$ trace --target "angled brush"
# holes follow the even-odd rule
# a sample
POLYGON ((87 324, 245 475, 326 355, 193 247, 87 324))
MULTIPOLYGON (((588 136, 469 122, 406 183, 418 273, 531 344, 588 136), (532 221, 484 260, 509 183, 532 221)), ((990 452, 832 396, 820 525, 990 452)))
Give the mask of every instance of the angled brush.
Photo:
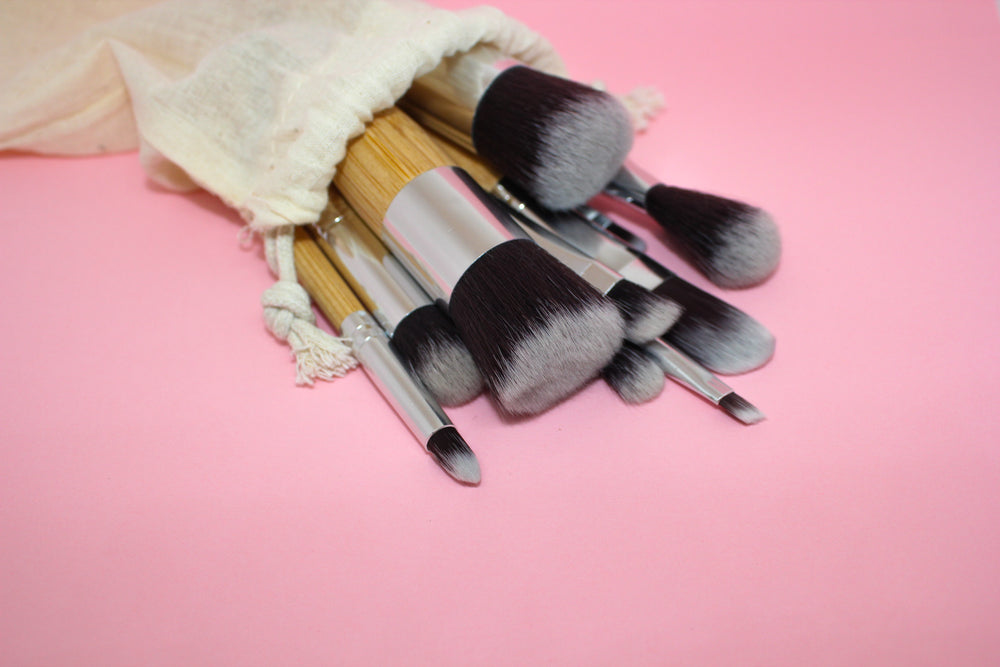
POLYGON ((755 424, 765 419, 765 414, 704 368, 665 341, 659 340, 643 346, 643 350, 658 362, 667 376, 686 387, 703 398, 723 409, 730 416, 747 425, 755 424))
POLYGON ((366 373, 417 439, 447 473, 459 482, 474 485, 481 481, 480 465, 473 452, 438 405, 390 348, 387 336, 364 308, 345 281, 334 268, 316 242, 303 228, 297 228, 294 243, 295 265, 299 280, 329 321, 347 338, 351 340, 354 353, 366 373))
POLYGON ((478 396, 484 390, 484 381, 456 327, 442 308, 438 307, 383 244, 373 234, 335 188, 329 188, 330 202, 316 226, 322 238, 320 247, 389 336, 393 348, 441 404, 447 406, 460 405, 478 396))
POLYGON ((523 236, 508 214, 462 171, 453 167, 426 132, 396 107, 376 114, 364 133, 351 142, 334 178, 335 185, 361 217, 435 301, 445 304, 497 404, 509 414, 536 414, 566 398, 595 377, 611 361, 624 339, 624 322, 615 304, 535 244, 523 236))

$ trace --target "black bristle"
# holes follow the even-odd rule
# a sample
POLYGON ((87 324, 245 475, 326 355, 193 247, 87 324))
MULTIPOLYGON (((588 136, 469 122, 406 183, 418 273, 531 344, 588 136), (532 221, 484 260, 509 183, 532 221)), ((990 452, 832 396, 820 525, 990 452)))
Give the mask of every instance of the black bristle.
POLYGON ((744 424, 750 425, 758 423, 766 418, 764 414, 757 408, 742 397, 735 393, 729 393, 719 401, 719 406, 731 416, 744 424))
POLYGON ((722 374, 739 374, 758 368, 770 360, 775 351, 775 339, 771 332, 755 319, 726 302, 678 277, 668 277, 651 291, 671 299, 682 305, 683 312, 677 321, 665 335, 665 339, 707 368, 722 374))
POLYGON ((617 304, 625 320, 626 326, 626 338, 633 343, 645 343, 661 336, 671 328, 682 314, 682 307, 669 296, 659 295, 640 285, 628 280, 619 280, 606 294, 617 304))
POLYGON ((661 393, 665 384, 665 374, 659 364, 639 347, 627 341, 608 365, 602 370, 601 375, 605 382, 628 404, 640 404, 653 399, 661 393))
POLYGON ((427 304, 412 311, 398 323, 393 332, 391 344, 394 349, 442 406, 452 406, 464 404, 482 393, 484 386, 483 379, 453 322, 439 307, 433 304, 427 304))
POLYGON ((446 426, 433 433, 426 444, 426 448, 434 457, 442 468, 456 480, 469 485, 477 485, 481 480, 481 472, 478 460, 469 446, 453 426, 446 426))
POLYGON ((599 373, 621 346, 624 336, 624 321, 613 303, 531 241, 519 239, 500 244, 485 253, 467 269, 455 287, 450 299, 449 312, 485 379, 487 386, 502 408, 512 415, 537 414, 570 395, 599 373))
POLYGON ((776 270, 781 252, 780 235, 770 216, 760 209, 739 201, 701 192, 659 184, 651 187, 645 194, 645 209, 650 216, 662 225, 673 248, 713 282, 724 287, 747 287, 763 281, 776 270))
POLYGON ((524 187, 542 204, 553 209, 566 209, 583 203, 599 192, 618 171, 632 144, 633 130, 628 112, 618 100, 609 94, 570 80, 553 76, 519 65, 501 72, 483 95, 476 109, 472 130, 472 140, 478 154, 491 163, 508 178, 524 187))

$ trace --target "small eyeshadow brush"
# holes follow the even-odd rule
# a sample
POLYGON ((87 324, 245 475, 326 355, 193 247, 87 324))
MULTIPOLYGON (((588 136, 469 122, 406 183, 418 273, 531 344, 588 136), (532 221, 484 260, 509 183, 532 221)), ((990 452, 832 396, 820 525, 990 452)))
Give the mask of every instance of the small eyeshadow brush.
POLYGON ((476 485, 481 481, 480 466, 474 453, 435 401, 391 349, 386 334, 369 314, 308 232, 301 227, 296 229, 294 244, 295 267, 300 282, 329 321, 351 342, 354 354, 371 380, 418 440, 448 474, 463 484, 476 485))
POLYGON ((392 347, 409 366, 436 399, 445 407, 466 403, 482 393, 484 386, 483 378, 456 327, 442 308, 438 307, 409 274, 403 266, 373 234, 334 187, 329 190, 330 202, 316 226, 322 238, 320 246, 337 269, 389 336, 392 347))

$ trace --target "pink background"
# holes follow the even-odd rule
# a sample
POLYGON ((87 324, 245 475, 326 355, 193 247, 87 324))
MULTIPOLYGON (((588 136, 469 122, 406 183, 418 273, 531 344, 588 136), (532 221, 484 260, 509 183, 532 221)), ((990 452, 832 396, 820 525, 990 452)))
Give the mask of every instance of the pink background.
MULTIPOLYGON (((743 427, 675 384, 645 407, 627 407, 599 383, 538 418, 506 425, 485 398, 449 412, 481 459, 485 479, 478 489, 455 485, 425 456, 360 373, 310 389, 294 387, 290 354, 263 327, 258 298, 271 281, 258 247, 240 248, 238 219, 208 195, 180 196, 149 185, 134 155, 73 159, 0 156, 0 263, 5 291, 0 336, 0 659, 4 665, 836 665, 1000 665, 1000 354, 997 350, 1000 214, 1000 19, 990 1, 499 1, 497 5, 549 37, 580 80, 602 79, 616 93, 651 84, 663 91, 669 108, 636 143, 635 159, 670 182, 736 196, 771 209, 782 227, 786 251, 778 275, 761 287, 726 295, 772 328, 780 343, 772 364, 729 382, 770 416, 761 426, 743 427)), ((703 287, 706 283, 654 242, 652 253, 703 287)))

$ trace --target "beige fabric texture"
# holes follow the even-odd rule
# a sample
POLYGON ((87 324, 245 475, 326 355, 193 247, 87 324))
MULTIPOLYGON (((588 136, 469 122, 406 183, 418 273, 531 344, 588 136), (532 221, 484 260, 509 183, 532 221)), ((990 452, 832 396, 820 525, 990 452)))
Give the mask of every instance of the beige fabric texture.
POLYGON ((411 0, 168 0, 156 3, 140 0, 4 0, 0 12, 0 148, 69 156, 138 149, 140 160, 151 180, 177 191, 203 187, 237 210, 253 231, 262 233, 269 265, 279 280, 262 298, 267 328, 291 346, 297 363, 296 381, 305 384, 342 375, 356 364, 343 342, 316 328, 308 297, 296 281, 292 251, 293 226, 316 221, 327 203, 327 189, 350 138, 359 135, 373 114, 396 103, 416 77, 431 71, 442 59, 487 43, 506 55, 551 73, 564 74, 562 61, 544 38, 495 9, 483 6, 451 13, 411 0))

